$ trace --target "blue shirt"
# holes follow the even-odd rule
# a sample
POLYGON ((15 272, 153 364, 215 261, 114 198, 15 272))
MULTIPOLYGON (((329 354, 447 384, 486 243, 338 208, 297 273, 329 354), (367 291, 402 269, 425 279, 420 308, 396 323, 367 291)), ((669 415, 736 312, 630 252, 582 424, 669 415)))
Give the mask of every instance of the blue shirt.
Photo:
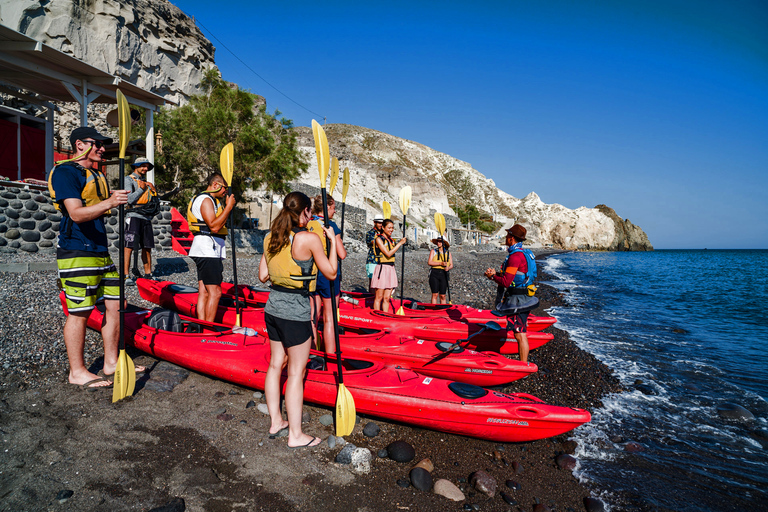
MULTIPOLYGON (((318 286, 323 285, 327 286, 328 280, 322 273, 323 272, 318 272, 317 280, 318 282, 318 286)), ((331 227, 336 235, 341 235, 341 230, 333 220, 329 220, 328 223, 329 227, 331 227)), ((315 214, 311 220, 316 220, 324 225, 324 218, 315 214)), ((337 284, 341 282, 341 269, 339 265, 337 274, 337 278, 334 280, 337 284)), ((336 292, 339 293, 339 290, 337 286, 336 292)))
MULTIPOLYGON (((67 215, 63 215, 60 223, 58 247, 67 250, 79 250, 91 252, 108 252, 108 241, 103 217, 80 223, 76 223, 67 215)), ((82 167, 76 164, 68 163, 56 167, 52 179, 52 184, 57 202, 62 206, 65 199, 73 198, 82 199, 81 193, 86 183, 86 176, 82 167)))

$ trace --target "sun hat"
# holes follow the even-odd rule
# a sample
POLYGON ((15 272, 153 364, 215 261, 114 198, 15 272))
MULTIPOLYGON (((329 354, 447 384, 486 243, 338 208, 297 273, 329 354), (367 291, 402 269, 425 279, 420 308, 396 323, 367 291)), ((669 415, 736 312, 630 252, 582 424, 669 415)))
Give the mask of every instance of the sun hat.
POLYGON ((142 158, 137 158, 135 162, 130 165, 134 168, 137 168, 143 165, 148 165, 148 170, 153 170, 154 166, 147 158, 141 157, 142 158))
POLYGON ((73 130, 69 138, 71 147, 74 148, 77 140, 92 139, 101 141, 105 144, 112 144, 113 140, 112 138, 101 135, 95 128, 86 126, 87 127, 80 127, 73 130))
POLYGON ((525 241, 527 232, 525 228, 519 224, 515 224, 510 228, 506 230, 507 233, 515 238, 520 241, 525 241))
POLYGON ((374 217, 373 221, 376 222, 383 222, 384 218, 382 214, 376 214, 374 217))
POLYGON ((437 241, 442 241, 445 248, 447 248, 451 245, 450 244, 446 239, 441 236, 442 237, 435 238, 430 241, 434 244, 436 244, 439 242, 437 241))

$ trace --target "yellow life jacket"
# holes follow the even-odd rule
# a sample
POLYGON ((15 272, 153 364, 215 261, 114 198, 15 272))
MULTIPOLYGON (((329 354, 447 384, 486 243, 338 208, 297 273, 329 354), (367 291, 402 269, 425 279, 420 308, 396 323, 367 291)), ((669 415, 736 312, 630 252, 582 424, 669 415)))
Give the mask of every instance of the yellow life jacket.
MULTIPOLYGON (((128 208, 131 209, 141 205, 144 205, 150 202, 151 198, 157 194, 150 188, 152 187, 147 186, 143 193, 139 198, 134 205, 127 205, 128 208)), ((137 188, 140 188, 138 182, 139 180, 132 174, 127 177, 132 178, 136 184, 137 188)))
POLYGON ((223 227, 216 233, 212 233, 203 219, 199 219, 192 214, 192 206, 195 200, 202 195, 207 196, 213 201, 216 212, 216 217, 220 216, 224 209, 223 204, 206 191, 193 197, 189 203, 187 210, 187 219, 190 231, 194 236, 201 235, 212 236, 220 238, 225 238, 228 233, 227 228, 223 227))
MULTIPOLYGON (((290 242, 283 247, 277 255, 270 255, 267 250, 271 239, 271 233, 266 235, 263 243, 265 250, 263 257, 267 257, 267 263, 270 279, 273 288, 283 291, 292 291, 298 293, 308 293, 314 291, 316 286, 317 266, 313 263, 312 269, 309 274, 305 273, 302 269, 296 262, 291 253, 292 249, 293 235, 290 236, 290 242)), ((304 228, 294 228, 294 233, 302 231, 308 231, 304 228)))
MULTIPOLYGON (((82 206, 91 206, 99 203, 110 197, 110 190, 106 178, 102 172, 96 169, 87 169, 79 164, 72 162, 68 162, 62 165, 67 165, 78 169, 85 178, 86 182, 81 192, 82 206)), ((69 216, 63 203, 56 200, 55 195, 55 191, 52 184, 52 179, 55 172, 61 165, 57 165, 50 171, 48 179, 48 187, 50 195, 56 209, 65 215, 69 216)), ((112 210, 108 210, 102 215, 109 215, 112 210)))
MULTIPOLYGON (((395 260, 395 253, 391 257, 387 257, 378 247, 374 239, 374 252, 376 259, 377 263, 382 264, 394 264, 395 260)), ((388 250, 392 250, 396 244, 395 244, 394 240, 383 234, 376 235, 378 239, 379 237, 386 246, 388 250)))
POLYGON ((434 258, 438 261, 447 262, 449 261, 449 255, 448 253, 445 249, 441 250, 439 249, 435 249, 435 254, 436 258, 434 258))
POLYGON ((328 255, 327 239, 323 229, 323 225, 320 220, 315 219, 308 222, 306 229, 311 232, 316 233, 320 237, 323 247, 323 251, 328 255))

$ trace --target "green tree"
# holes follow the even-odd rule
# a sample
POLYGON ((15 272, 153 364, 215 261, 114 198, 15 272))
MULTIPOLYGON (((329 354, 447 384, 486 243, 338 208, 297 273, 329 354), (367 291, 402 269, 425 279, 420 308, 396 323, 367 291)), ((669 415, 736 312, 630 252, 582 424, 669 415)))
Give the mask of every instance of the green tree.
POLYGON ((240 199, 247 188, 257 190, 265 187, 272 192, 281 193, 287 191, 287 183, 309 168, 298 148, 296 135, 292 128, 292 121, 285 118, 278 119, 281 113, 267 114, 265 106, 257 104, 257 96, 221 79, 214 68, 205 73, 201 84, 204 94, 192 96, 188 104, 177 108, 164 108, 157 115, 156 126, 163 139, 162 153, 157 156, 157 163, 163 170, 155 175, 161 190, 178 190, 170 200, 174 205, 185 208, 192 196, 203 188, 207 177, 212 173, 220 171, 219 163, 221 150, 229 141, 234 144, 234 170, 232 184, 235 195, 240 199))

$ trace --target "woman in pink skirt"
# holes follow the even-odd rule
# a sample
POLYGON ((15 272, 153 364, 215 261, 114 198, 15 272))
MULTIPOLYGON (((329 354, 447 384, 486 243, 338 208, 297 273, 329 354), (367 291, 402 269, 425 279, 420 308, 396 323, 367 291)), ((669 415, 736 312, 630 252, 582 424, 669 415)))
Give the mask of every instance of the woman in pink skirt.
POLYGON ((378 235, 375 241, 375 245, 374 254, 377 262, 371 283, 371 287, 375 290, 375 296, 373 309, 389 312, 389 300, 393 289, 397 287, 398 282, 395 267, 395 255, 398 249, 408 241, 404 236, 399 242, 395 243, 391 236, 394 230, 394 224, 392 220, 386 218, 382 225, 382 233, 378 235))

